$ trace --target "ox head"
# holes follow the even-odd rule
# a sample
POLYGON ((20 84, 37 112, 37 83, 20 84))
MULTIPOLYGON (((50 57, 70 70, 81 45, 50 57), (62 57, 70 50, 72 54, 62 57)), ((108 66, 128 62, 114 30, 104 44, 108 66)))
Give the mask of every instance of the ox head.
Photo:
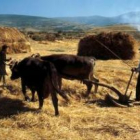
POLYGON ((18 68, 18 64, 19 62, 15 60, 14 60, 10 62, 9 65, 10 69, 12 73, 11 74, 11 78, 10 76, 11 80, 17 79, 21 76, 20 75, 18 68))

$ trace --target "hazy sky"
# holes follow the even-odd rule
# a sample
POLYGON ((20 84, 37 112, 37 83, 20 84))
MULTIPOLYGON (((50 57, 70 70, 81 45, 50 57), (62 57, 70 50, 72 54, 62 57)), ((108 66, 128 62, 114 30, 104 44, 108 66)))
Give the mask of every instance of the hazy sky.
POLYGON ((133 11, 140 11, 140 0, 0 0, 0 14, 9 14, 28 15, 38 16, 49 17, 62 17, 81 16, 90 16, 94 15, 109 16, 115 16, 125 13, 133 11))

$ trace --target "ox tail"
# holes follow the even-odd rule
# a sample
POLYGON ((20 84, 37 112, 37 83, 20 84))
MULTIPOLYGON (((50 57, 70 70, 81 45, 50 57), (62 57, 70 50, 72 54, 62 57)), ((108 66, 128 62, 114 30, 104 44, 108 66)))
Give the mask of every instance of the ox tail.
POLYGON ((66 94, 62 92, 58 87, 58 74, 56 69, 54 65, 50 62, 49 63, 49 68, 48 66, 49 70, 49 74, 51 82, 53 87, 56 91, 58 94, 59 92, 59 95, 67 101, 69 101, 68 97, 65 95, 66 94))

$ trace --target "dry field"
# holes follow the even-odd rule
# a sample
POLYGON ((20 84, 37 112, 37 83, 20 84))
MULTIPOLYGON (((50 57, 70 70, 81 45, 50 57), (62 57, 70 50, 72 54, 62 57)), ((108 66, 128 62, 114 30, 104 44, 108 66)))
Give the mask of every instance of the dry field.
MULTIPOLYGON (((73 81, 63 80, 63 90, 69 97, 72 103, 68 104, 58 95, 59 99, 59 106, 60 116, 56 117, 54 115, 54 111, 50 97, 44 101, 44 105, 42 111, 38 113, 38 101, 32 103, 23 101, 23 96, 21 92, 20 81, 21 80, 13 81, 10 80, 10 71, 8 67, 7 68, 8 74, 7 78, 8 88, 4 90, 0 89, 0 140, 140 140, 140 106, 131 107, 125 108, 114 107, 108 104, 104 99, 106 94, 109 93, 113 94, 113 92, 103 87, 99 87, 98 93, 94 94, 93 92, 94 86, 93 88, 89 100, 82 98, 82 94, 85 93, 86 89, 84 85, 77 81, 73 81)), ((95 75, 99 78, 101 82, 111 85, 115 87, 124 93, 131 73, 130 68, 120 60, 116 60, 100 61, 97 60, 95 70, 95 75)), ((40 43, 31 41, 32 52, 27 54, 18 54, 12 55, 13 58, 20 59, 30 55, 30 54, 38 52, 43 55, 48 54, 63 53, 72 54, 76 54, 77 48, 78 40, 63 40, 65 41, 47 42, 40 42, 40 43)), ((137 74, 135 74, 132 80, 131 85, 128 92, 133 91, 133 99, 135 96, 135 89, 137 74)), ((138 65, 138 56, 132 61, 124 61, 133 67, 138 65)), ((29 96, 31 91, 28 91, 29 96)))

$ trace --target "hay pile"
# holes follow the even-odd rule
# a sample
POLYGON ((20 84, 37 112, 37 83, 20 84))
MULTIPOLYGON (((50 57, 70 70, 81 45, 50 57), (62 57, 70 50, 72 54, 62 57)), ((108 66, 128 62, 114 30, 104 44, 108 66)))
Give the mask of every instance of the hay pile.
POLYGON ((78 51, 77 55, 84 56, 94 56, 95 58, 104 60, 111 59, 120 59, 114 55, 114 54, 109 51, 110 50, 113 52, 122 59, 126 60, 128 59, 132 59, 135 55, 135 50, 136 42, 134 38, 128 34, 119 32, 117 33, 111 33, 113 32, 107 33, 103 32, 97 35, 91 35, 84 38, 80 40, 78 47, 78 51), (109 49, 109 50, 107 49, 108 47, 109 49))
POLYGON ((30 44, 24 35, 25 34, 23 34, 15 28, 4 27, 0 27, 0 49, 2 45, 5 44, 9 46, 8 51, 8 53, 14 53, 29 52, 30 50, 30 44))

